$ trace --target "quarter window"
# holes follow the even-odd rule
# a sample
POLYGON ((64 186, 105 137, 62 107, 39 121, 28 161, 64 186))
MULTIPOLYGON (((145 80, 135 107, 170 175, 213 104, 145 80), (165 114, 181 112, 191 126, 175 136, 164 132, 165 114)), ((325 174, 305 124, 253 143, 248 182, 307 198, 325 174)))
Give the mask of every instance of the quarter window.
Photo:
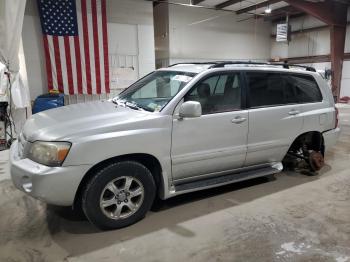
POLYGON ((286 88, 288 88, 289 92, 293 92, 296 96, 296 100, 300 103, 304 103, 321 102, 322 100, 322 95, 317 84, 315 80, 312 76, 304 75, 285 74, 287 75, 283 75, 283 79, 285 80, 286 84, 286 88))
POLYGON ((288 104, 307 103, 318 102, 322 101, 322 95, 316 82, 312 76, 307 75, 286 73, 287 74, 258 72, 247 72, 246 74, 250 92, 249 95, 251 107, 274 106, 288 104))
POLYGON ((238 110, 241 108, 241 85, 240 76, 237 72, 232 74, 223 74, 210 77, 203 81, 199 83, 184 97, 185 101, 197 101, 201 103, 202 109, 202 114, 208 114, 224 112, 238 110))

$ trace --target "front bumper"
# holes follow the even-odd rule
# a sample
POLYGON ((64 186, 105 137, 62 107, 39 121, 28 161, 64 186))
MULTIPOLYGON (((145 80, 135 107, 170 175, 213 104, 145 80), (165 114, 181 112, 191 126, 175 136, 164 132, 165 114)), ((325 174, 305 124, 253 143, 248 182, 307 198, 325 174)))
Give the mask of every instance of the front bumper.
POLYGON ((90 165, 85 165, 61 167, 50 167, 39 164, 27 158, 23 159, 20 158, 18 152, 18 143, 16 140, 12 145, 10 151, 10 171, 13 183, 15 187, 33 197, 50 204, 64 206, 68 206, 72 205, 79 185, 83 177, 91 167, 90 165))
POLYGON ((340 133, 340 129, 339 127, 325 132, 324 131, 323 136, 325 145, 325 149, 328 150, 335 145, 339 137, 340 133))

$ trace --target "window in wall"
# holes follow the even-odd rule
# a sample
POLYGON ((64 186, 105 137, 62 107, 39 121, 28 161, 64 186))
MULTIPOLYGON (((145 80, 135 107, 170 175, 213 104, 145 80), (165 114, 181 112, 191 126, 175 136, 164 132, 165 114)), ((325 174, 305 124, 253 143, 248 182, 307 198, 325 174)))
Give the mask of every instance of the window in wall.
POLYGON ((208 114, 224 112, 238 110, 241 108, 241 83, 239 74, 231 73, 233 74, 223 74, 210 77, 203 81, 199 83, 185 96, 185 101, 197 101, 201 103, 202 109, 202 114, 208 114))

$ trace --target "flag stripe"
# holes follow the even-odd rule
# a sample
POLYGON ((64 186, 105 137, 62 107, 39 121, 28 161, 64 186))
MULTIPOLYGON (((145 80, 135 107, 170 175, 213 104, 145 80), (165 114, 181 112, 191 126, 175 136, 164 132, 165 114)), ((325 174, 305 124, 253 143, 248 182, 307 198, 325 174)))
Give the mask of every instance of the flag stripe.
POLYGON ((63 93, 64 92, 62 75, 61 60, 60 55, 59 40, 58 36, 53 36, 53 42, 54 56, 56 68, 57 86, 58 90, 63 93))
POLYGON ((102 24, 103 43, 104 59, 104 64, 105 84, 105 88, 107 93, 110 93, 110 89, 109 85, 110 81, 109 80, 109 67, 108 52, 108 48, 107 29, 106 8, 106 0, 101 0, 102 24))
POLYGON ((71 54, 70 45, 69 36, 64 36, 64 40, 66 64, 67 71, 68 85, 69 94, 74 94, 73 77, 72 67, 71 54))
POLYGON ((63 91, 66 95, 67 94, 69 93, 68 84, 67 70, 66 59, 64 43, 64 37, 58 37, 60 59, 62 75, 62 85, 63 91))
POLYGON ((95 66, 94 47, 93 31, 92 11, 91 0, 87 0, 87 5, 86 3, 87 9, 87 17, 88 21, 87 25, 88 25, 89 36, 88 41, 89 39, 89 49, 90 59, 91 79, 91 86, 92 94, 96 94, 96 73, 95 66))
POLYGON ((46 69, 48 84, 48 89, 51 90, 54 88, 53 83, 52 75, 51 60, 49 49, 48 38, 47 40, 48 36, 46 35, 44 35, 43 38, 44 45, 44 49, 46 60, 46 69))
POLYGON ((77 72, 75 50, 74 40, 74 36, 69 36, 69 42, 70 56, 71 62, 72 74, 73 90, 73 94, 78 94, 77 79, 77 72))
POLYGON ((51 59, 50 62, 52 66, 52 75, 53 85, 53 89, 58 90, 57 75, 56 67, 55 56, 53 40, 53 36, 47 36, 48 43, 50 56, 51 59))
POLYGON ((77 38, 78 38, 79 45, 77 45, 80 52, 80 64, 82 69, 81 73, 82 81, 82 94, 87 94, 87 87, 86 74, 85 57, 84 38, 82 32, 83 32, 82 21, 82 12, 81 8, 82 4, 81 5, 81 0, 77 0, 77 12, 78 28, 79 34, 77 38))
POLYGON ((81 0, 82 21, 83 31, 82 33, 84 42, 84 46, 85 64, 86 79, 87 93, 92 95, 91 78, 90 57, 89 48, 89 41, 88 24, 87 11, 86 0, 81 0))
POLYGON ((104 66, 104 62, 103 43, 103 38, 102 31, 103 33, 102 26, 102 13, 101 15, 102 5, 100 0, 97 3, 97 20, 99 36, 98 41, 99 53, 100 63, 99 61, 100 71, 101 72, 100 77, 101 93, 106 93, 105 83, 104 66))
POLYGON ((83 87, 82 89, 83 83, 82 76, 81 63, 81 59, 82 61, 80 54, 80 46, 79 37, 75 36, 74 37, 74 43, 75 53, 76 63, 77 81, 77 86, 78 92, 79 94, 83 94, 83 87))
POLYGON ((100 65, 99 52, 99 39, 97 21, 97 9, 96 2, 95 0, 91 0, 92 18, 93 33, 93 37, 94 45, 93 44, 94 50, 95 63, 96 87, 96 93, 99 94, 101 93, 101 85, 100 72, 100 68, 99 63, 100 65))

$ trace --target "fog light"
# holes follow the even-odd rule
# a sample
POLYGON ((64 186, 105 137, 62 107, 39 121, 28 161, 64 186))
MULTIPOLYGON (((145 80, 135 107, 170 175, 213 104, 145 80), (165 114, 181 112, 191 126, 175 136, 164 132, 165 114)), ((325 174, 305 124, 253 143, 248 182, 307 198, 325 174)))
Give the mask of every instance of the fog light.
POLYGON ((22 185, 22 186, 25 191, 25 192, 30 193, 32 190, 32 183, 26 183, 22 185))
POLYGON ((32 190, 32 182, 31 182, 29 177, 26 176, 22 178, 22 188, 23 188, 25 192, 30 193, 32 190))

